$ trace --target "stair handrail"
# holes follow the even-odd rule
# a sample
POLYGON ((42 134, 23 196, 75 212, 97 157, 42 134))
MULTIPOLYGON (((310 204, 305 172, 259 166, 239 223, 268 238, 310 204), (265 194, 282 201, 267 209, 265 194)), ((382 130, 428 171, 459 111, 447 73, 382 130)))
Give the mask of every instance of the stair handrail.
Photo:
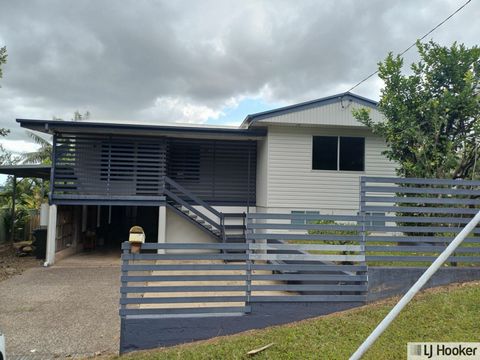
POLYGON ((222 213, 218 211, 201 199, 170 178, 166 176, 164 178, 164 182, 172 186, 180 192, 185 195, 195 203, 202 206, 203 207, 220 218, 224 215, 222 213))
POLYGON ((225 235, 225 215, 221 212, 218 211, 201 199, 170 178, 166 176, 163 178, 164 182, 164 193, 175 200, 180 199, 182 205, 188 208, 203 219, 221 231, 219 235, 223 242, 227 241, 226 240, 225 235), (201 206, 211 213, 218 217, 218 222, 216 222, 206 215, 196 210, 193 206, 189 206, 189 204, 185 201, 171 192, 170 189, 166 189, 166 183, 172 187, 192 201, 195 204, 201 206))

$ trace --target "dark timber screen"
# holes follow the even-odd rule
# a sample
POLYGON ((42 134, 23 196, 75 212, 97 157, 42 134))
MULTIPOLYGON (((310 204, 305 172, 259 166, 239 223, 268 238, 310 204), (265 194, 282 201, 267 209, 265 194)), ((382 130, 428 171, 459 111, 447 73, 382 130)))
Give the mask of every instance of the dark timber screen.
POLYGON ((52 187, 54 199, 72 199, 100 197, 129 196, 135 195, 144 196, 156 196, 161 195, 163 187, 163 178, 166 174, 166 165, 167 145, 165 139, 134 138, 93 135, 69 135, 63 134, 55 136, 54 147, 54 180, 52 187))
POLYGON ((169 139, 169 150, 167 176, 175 181, 203 200, 211 204, 228 205, 255 205, 256 169, 256 141, 199 140, 187 139, 169 139))
POLYGON ((203 200, 215 205, 255 205, 256 165, 256 141, 234 141, 197 139, 180 139, 161 137, 139 137, 111 136, 95 134, 58 134, 54 136, 52 198, 53 202, 59 204, 76 204, 84 201, 119 200, 126 199, 149 202, 163 195, 163 177, 168 176, 203 200))

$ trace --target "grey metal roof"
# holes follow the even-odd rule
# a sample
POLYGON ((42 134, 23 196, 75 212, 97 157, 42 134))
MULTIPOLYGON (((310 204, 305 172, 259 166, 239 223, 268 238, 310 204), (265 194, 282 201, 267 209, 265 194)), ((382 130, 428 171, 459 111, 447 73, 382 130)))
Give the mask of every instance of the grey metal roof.
POLYGON ((344 100, 354 100, 364 105, 372 108, 376 108, 378 103, 376 101, 348 92, 338 94, 292 105, 257 113, 248 115, 241 124, 241 127, 248 128, 253 122, 280 115, 303 110, 315 107, 326 105, 344 100))
POLYGON ((133 124, 105 122, 79 121, 48 120, 28 119, 15 119, 21 126, 28 129, 50 134, 57 132, 82 133, 120 134, 127 135, 158 136, 164 136, 208 138, 252 138, 265 136, 266 132, 261 129, 249 129, 218 127, 190 126, 172 125, 133 124))
POLYGON ((39 164, 41 165, 16 165, 0 166, 0 174, 13 175, 20 178, 35 178, 50 179, 50 174, 51 166, 49 165, 39 164))

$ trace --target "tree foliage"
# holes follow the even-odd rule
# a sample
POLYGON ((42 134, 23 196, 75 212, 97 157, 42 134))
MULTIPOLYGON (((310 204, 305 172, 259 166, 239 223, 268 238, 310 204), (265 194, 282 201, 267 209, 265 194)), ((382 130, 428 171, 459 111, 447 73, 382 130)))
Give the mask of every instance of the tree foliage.
MULTIPOLYGON (((48 183, 38 179, 23 178, 18 180, 16 184, 16 192, 17 196, 15 210, 15 218, 14 223, 15 239, 19 239, 23 240, 25 226, 28 222, 33 211, 39 209, 41 204, 46 201, 46 197, 48 190, 48 183)), ((2 215, 0 221, 2 221, 7 234, 11 232, 11 213, 13 189, 13 176, 9 176, 0 193, 0 207, 2 215)))
POLYGON ((6 63, 7 59, 7 53, 6 48, 5 46, 0 48, 0 77, 1 79, 3 75, 2 70, 2 65, 6 63))
MULTIPOLYGON (((13 162, 13 158, 11 153, 5 150, 3 146, 0 143, 0 165, 10 164, 13 162)), ((7 53, 6 48, 5 46, 0 48, 0 79, 1 79, 3 75, 2 70, 2 65, 6 63, 7 59, 7 53)), ((0 137, 4 137, 5 136, 10 132, 9 130, 4 128, 0 128, 0 137)))
POLYGON ((74 115, 72 119, 73 121, 77 121, 86 120, 90 119, 90 115, 91 115, 89 111, 88 110, 83 113, 83 114, 79 111, 78 110, 74 112, 74 115))
POLYGON ((32 132, 28 131, 27 134, 36 144, 40 145, 39 149, 33 152, 22 154, 21 158, 23 163, 32 164, 51 164, 52 146, 50 142, 36 134, 32 132))
POLYGON ((417 42, 417 47, 421 60, 411 65, 411 75, 403 74, 403 59, 390 53, 384 61, 379 64, 379 76, 385 83, 377 109, 386 117, 382 123, 375 123, 366 109, 355 110, 353 114, 357 120, 369 127, 374 133, 383 137, 389 147, 384 153, 388 158, 398 163, 397 175, 407 177, 464 178, 478 178, 480 174, 480 161, 478 157, 480 145, 480 48, 475 46, 471 48, 455 43, 450 47, 444 47, 432 42, 424 44, 417 42))

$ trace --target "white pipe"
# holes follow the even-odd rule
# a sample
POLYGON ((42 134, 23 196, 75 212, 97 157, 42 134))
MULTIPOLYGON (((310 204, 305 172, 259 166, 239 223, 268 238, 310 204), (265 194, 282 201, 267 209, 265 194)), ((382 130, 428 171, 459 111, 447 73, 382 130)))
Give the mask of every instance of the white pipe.
POLYGON ((47 231, 46 255, 44 266, 54 265, 55 259, 56 245, 57 211, 57 205, 52 204, 49 208, 49 215, 47 231))
POLYGON ((449 245, 429 267, 417 281, 401 299, 375 329, 367 338, 350 358, 350 360, 359 360, 364 354, 373 344, 382 333, 387 329, 390 324, 398 315, 401 311, 427 282, 449 257, 477 225, 480 221, 480 210, 449 245))

